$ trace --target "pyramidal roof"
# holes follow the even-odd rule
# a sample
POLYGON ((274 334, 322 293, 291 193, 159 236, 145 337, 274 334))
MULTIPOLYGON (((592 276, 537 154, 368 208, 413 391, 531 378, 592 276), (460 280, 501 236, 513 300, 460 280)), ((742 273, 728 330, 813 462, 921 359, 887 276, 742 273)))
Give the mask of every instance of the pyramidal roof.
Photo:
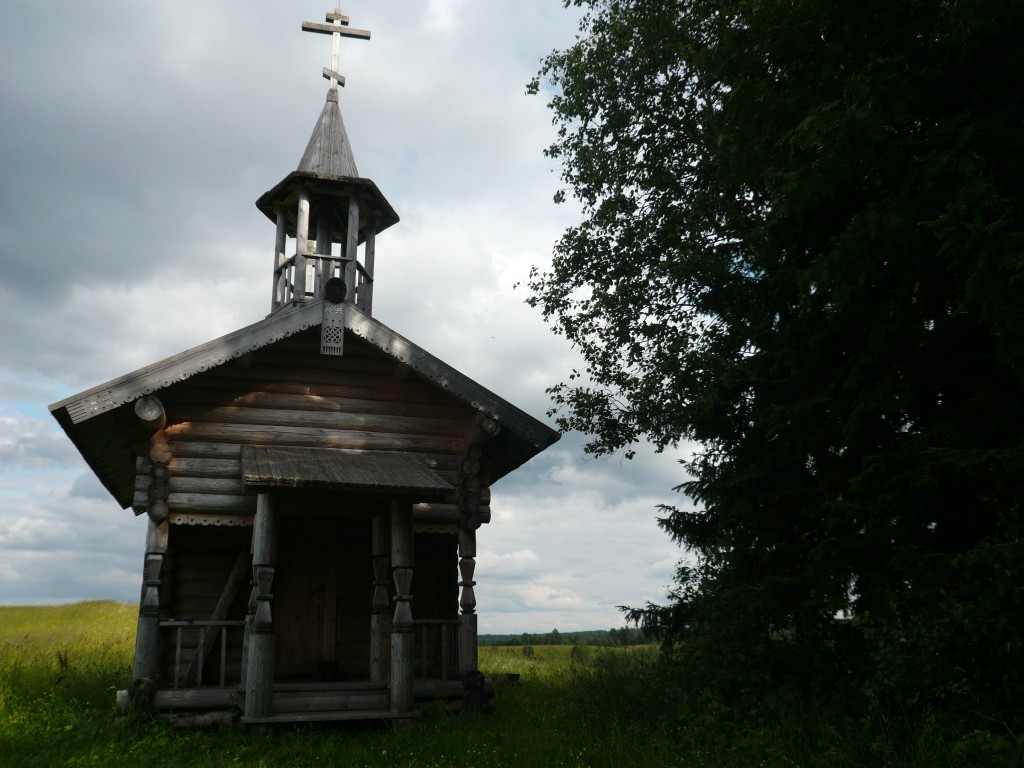
POLYGON ((338 91, 335 86, 328 90, 325 104, 297 169, 300 172, 313 174, 319 176, 355 178, 359 177, 350 143, 338 103, 338 91))

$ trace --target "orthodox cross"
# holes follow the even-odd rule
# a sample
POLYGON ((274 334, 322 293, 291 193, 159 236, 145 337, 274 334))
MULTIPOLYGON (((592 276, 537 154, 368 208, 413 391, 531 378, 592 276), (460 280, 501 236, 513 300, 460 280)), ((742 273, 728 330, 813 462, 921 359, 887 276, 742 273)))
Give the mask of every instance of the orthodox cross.
POLYGON ((323 68, 322 72, 324 78, 329 80, 332 88, 345 85, 345 79, 339 72, 340 38, 343 37, 366 40, 370 40, 370 32, 366 30, 348 28, 349 17, 341 14, 340 9, 336 9, 326 14, 327 24, 308 22, 302 22, 302 30, 312 32, 332 35, 332 65, 331 69, 323 68))

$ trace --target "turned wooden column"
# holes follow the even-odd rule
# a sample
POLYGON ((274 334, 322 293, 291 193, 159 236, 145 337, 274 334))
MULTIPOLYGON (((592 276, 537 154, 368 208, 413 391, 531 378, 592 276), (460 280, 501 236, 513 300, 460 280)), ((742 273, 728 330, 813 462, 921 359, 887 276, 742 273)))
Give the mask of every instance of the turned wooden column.
POLYGON ((249 615, 247 619, 247 635, 244 715, 249 718, 267 717, 272 714, 272 698, 274 671, 274 641, 271 605, 273 597, 275 531, 273 501, 269 493, 259 493, 253 527, 252 553, 253 557, 253 587, 249 604, 249 615))
POLYGON ((390 653, 390 636, 391 628, 389 591, 390 563, 390 540, 391 520, 389 514, 383 513, 373 518, 371 550, 374 586, 371 608, 370 680, 378 682, 382 682, 388 679, 388 657, 390 653))
POLYGON ((165 521, 158 523, 151 519, 148 524, 142 588, 141 594, 133 674, 135 681, 144 678, 158 683, 160 660, 160 634, 159 623, 160 601, 160 589, 164 559, 166 555, 168 543, 169 523, 165 521))
POLYGON ((459 667, 461 679, 465 680, 468 674, 478 669, 478 644, 475 587, 476 531, 462 526, 459 532, 459 569, 461 578, 459 585, 461 589, 460 604, 461 612, 459 628, 459 667))
POLYGON ((413 662, 414 646, 413 619, 411 605, 413 597, 411 593, 414 560, 413 545, 413 516, 412 505, 404 500, 393 500, 391 515, 391 566, 396 592, 391 634, 391 662, 390 677, 391 711, 396 712, 409 712, 413 706, 413 662))

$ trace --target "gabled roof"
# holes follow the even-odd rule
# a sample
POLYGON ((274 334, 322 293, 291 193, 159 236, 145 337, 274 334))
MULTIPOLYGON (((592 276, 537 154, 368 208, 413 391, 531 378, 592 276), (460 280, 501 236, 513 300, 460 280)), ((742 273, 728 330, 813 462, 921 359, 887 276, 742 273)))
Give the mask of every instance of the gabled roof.
MULTIPOLYGON (((126 487, 124 473, 134 474, 134 457, 130 441, 126 439, 115 445, 109 445, 111 431, 128 434, 137 422, 122 409, 144 395, 158 393, 174 384, 269 346, 283 339, 322 323, 322 300, 279 311, 258 322, 52 404, 49 409, 108 490, 126 508, 132 499, 118 490, 126 487)), ((502 476, 559 439, 557 432, 511 404, 351 304, 345 304, 345 328, 394 360, 405 365, 425 379, 480 412, 496 418, 502 428, 500 441, 515 440, 509 461, 503 462, 494 479, 502 476)))

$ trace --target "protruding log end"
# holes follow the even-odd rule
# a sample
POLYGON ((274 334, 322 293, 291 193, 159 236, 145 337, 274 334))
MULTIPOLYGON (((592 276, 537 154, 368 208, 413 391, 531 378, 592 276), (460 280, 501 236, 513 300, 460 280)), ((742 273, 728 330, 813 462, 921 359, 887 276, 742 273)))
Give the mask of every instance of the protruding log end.
POLYGON ((501 425, 495 417, 487 415, 483 413, 477 413, 472 422, 464 437, 465 443, 469 446, 475 446, 486 442, 496 437, 499 433, 501 429, 501 425))
POLYGON ((141 397, 135 401, 134 410, 137 417, 144 427, 152 431, 163 429, 166 425, 166 416, 163 404, 158 398, 152 395, 149 395, 141 397))

